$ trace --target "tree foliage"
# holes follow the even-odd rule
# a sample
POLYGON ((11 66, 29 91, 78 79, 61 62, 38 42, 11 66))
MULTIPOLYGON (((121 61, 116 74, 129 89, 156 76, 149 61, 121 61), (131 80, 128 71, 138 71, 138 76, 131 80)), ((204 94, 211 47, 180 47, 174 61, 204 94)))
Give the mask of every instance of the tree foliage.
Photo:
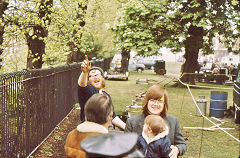
MULTIPOLYGON (((87 0, 59 0, 55 1, 49 0, 25 0, 16 1, 10 0, 4 12, 1 12, 0 38, 1 50, 10 42, 14 41, 13 38, 17 37, 17 41, 26 40, 29 49, 28 54, 29 68, 41 68, 44 61, 46 65, 52 65, 81 61, 85 52, 91 57, 96 56, 102 57, 111 55, 117 51, 112 44, 112 33, 108 31, 109 26, 114 26, 110 29, 114 32, 114 42, 118 50, 123 50, 128 57, 130 49, 136 49, 139 54, 144 55, 158 54, 159 47, 168 47, 178 51, 183 47, 185 50, 186 63, 190 63, 184 70, 184 72, 191 72, 194 70, 187 67, 194 68, 195 61, 197 60, 199 50, 209 53, 213 53, 213 45, 212 38, 217 37, 225 44, 229 51, 240 52, 236 49, 232 49, 236 42, 236 38, 239 37, 239 1, 233 0, 223 0, 219 1, 215 0, 156 0, 152 1, 148 0, 113 0, 115 1, 105 0, 101 1, 87 0), (113 20, 118 10, 120 10, 117 21, 113 25, 113 20), (121 10, 123 3, 125 8, 121 10), (194 61, 192 65, 190 61, 194 61)), ((2 2, 0 7, 3 7, 2 2)))
POLYGON ((69 63, 82 61, 84 58, 84 54, 88 54, 89 58, 96 57, 107 57, 111 56, 114 51, 114 47, 112 43, 112 32, 108 30, 108 26, 111 24, 115 17, 115 13, 117 9, 121 6, 121 3, 114 1, 107 0, 97 1, 89 1, 87 4, 87 1, 75 1, 61 0, 58 5, 54 5, 54 9, 52 23, 48 40, 47 41, 47 52, 45 58, 47 64, 55 65, 65 63, 67 59, 69 63), (80 7, 82 3, 82 6, 88 6, 85 9, 80 7))
POLYGON ((9 0, 9 3, 4 13, 4 21, 6 25, 5 28, 6 28, 5 33, 9 35, 14 34, 20 38, 26 39, 29 51, 28 50, 27 64, 27 68, 31 69, 34 68, 41 68, 43 63, 42 60, 42 56, 45 52, 45 41, 48 34, 48 27, 50 23, 50 17, 53 0, 34 0, 22 1, 24 0, 17 1, 9 0))
POLYGON ((112 43, 112 32, 108 28, 113 22, 116 16, 116 10, 122 7, 121 3, 116 0, 109 0, 95 1, 91 0, 87 2, 82 0, 76 1, 61 0, 58 5, 54 5, 54 9, 53 13, 52 24, 50 28, 50 32, 49 37, 47 41, 47 52, 45 57, 46 63, 55 65, 58 64, 65 63, 71 56, 72 60, 67 63, 83 61, 84 57, 84 53, 88 55, 90 59, 93 57, 97 57, 99 58, 112 56, 116 52, 112 43), (87 8, 83 11, 84 8, 79 7, 80 2, 87 4, 87 8), (85 26, 81 26, 81 22, 85 26))
MULTIPOLYGON (((3 52, 3 48, 2 46, 4 37, 3 39, 3 36, 5 32, 6 21, 4 19, 4 11, 8 9, 7 8, 8 3, 2 0, 0 0, 0 54, 1 56, 3 52)), ((3 61, 1 57, 0 59, 0 69, 2 66, 2 61, 3 61)))
MULTIPOLYGON (((239 21, 240 17, 239 6, 236 1, 226 0, 167 0, 157 0, 153 1, 147 0, 134 0, 125 5, 116 22, 112 30, 115 34, 115 43, 120 49, 125 48, 130 49, 135 48, 140 55, 148 55, 157 54, 159 49, 164 46, 169 48, 173 48, 176 52, 182 48, 185 48, 185 55, 186 61, 183 66, 183 72, 192 73, 195 71, 199 51, 201 50, 206 54, 212 53, 214 51, 213 46, 213 38, 217 38, 227 47, 229 52, 239 53, 239 47, 236 49, 231 49, 238 44, 237 39, 239 36, 239 21)), ((184 77, 184 81, 193 83, 193 79, 190 77, 184 77)))
MULTIPOLYGON (((108 29, 115 19, 116 13, 122 6, 122 3, 126 3, 127 0, 104 0, 100 1, 90 0, 58 0, 54 1, 50 0, 21 0, 19 1, 9 0, 9 4, 4 12, 2 12, 1 26, 5 27, 0 29, 1 33, 1 38, 4 43, 0 43, 2 49, 8 50, 7 47, 12 47, 14 43, 18 42, 28 44, 28 49, 18 53, 22 54, 28 51, 28 68, 39 68, 43 66, 56 65, 82 61, 85 53, 87 53, 90 59, 95 56, 98 57, 108 57, 113 55, 116 51, 112 43, 112 32, 108 29), (34 63, 38 63, 36 67, 34 63), (49 4, 46 2, 52 2, 49 4)), ((6 51, 4 56, 6 59, 5 63, 9 63, 6 53, 10 53, 12 51, 6 51)), ((26 55, 21 55, 19 56, 23 57, 26 55)), ((17 66, 21 69, 22 67, 17 66)))
POLYGON ((56 59, 65 60, 65 62, 70 63, 75 62, 80 60, 79 57, 80 59, 81 52, 89 51, 89 45, 88 41, 92 41, 91 40, 85 39, 83 38, 85 22, 86 13, 88 5, 88 0, 69 1, 65 0, 62 0, 57 2, 54 7, 53 14, 53 22, 51 26, 51 34, 48 41, 49 41, 48 47, 49 53, 50 55, 46 56, 47 60, 56 60, 56 59), (86 47, 84 47, 85 45, 80 41, 85 40, 86 47), (61 55, 58 57, 57 56, 62 53, 64 58, 63 59, 61 55), (52 57, 54 56, 57 58, 53 59, 52 57), (54 51, 58 52, 59 53, 54 53, 54 51))
POLYGON ((87 16, 86 30, 88 30, 93 35, 95 44, 99 45, 98 53, 97 56, 100 57, 106 57, 113 56, 117 51, 114 47, 112 40, 113 34, 111 30, 109 30, 109 27, 112 26, 117 15, 117 11, 121 9, 123 3, 126 3, 126 0, 103 0, 99 1, 92 1, 89 5, 87 16))

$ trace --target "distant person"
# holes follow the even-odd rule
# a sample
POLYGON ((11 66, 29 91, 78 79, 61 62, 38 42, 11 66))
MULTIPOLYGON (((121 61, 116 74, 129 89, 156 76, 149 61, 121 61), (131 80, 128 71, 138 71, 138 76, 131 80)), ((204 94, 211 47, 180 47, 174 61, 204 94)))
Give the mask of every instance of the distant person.
POLYGON ((187 149, 186 143, 183 136, 181 132, 180 125, 177 117, 172 115, 167 115, 168 109, 168 96, 167 92, 165 88, 159 85, 154 85, 149 88, 148 89, 144 98, 142 102, 142 114, 139 114, 134 116, 127 119, 126 125, 125 132, 135 132, 139 134, 139 135, 142 134, 144 123, 145 118, 149 115, 157 115, 162 117, 165 121, 169 128, 169 131, 168 136, 171 141, 172 146, 171 144, 170 148, 172 149, 169 155, 170 158, 176 158, 183 155, 187 149))
POLYGON ((80 146, 81 141, 91 136, 108 133, 108 128, 111 123, 113 115, 113 105, 111 99, 105 94, 94 94, 93 96, 89 98, 85 105, 85 109, 84 109, 86 120, 82 123, 78 125, 76 129, 74 129, 68 134, 65 145, 65 149, 66 157, 69 158, 85 158, 86 154, 82 149, 80 146))
MULTIPOLYGON (((82 72, 81 73, 78 80, 78 96, 80 107, 81 107, 80 118, 82 122, 85 120, 85 116, 84 111, 86 101, 94 94, 99 93, 105 94, 111 99, 110 95, 104 90, 105 85, 104 78, 104 74, 103 70, 99 67, 91 67, 91 64, 88 59, 87 55, 85 55, 85 59, 82 64, 81 67, 82 72)), ((126 125, 114 112, 113 115, 113 117, 112 124, 124 130, 126 125)))
POLYGON ((203 67, 205 67, 207 63, 207 61, 205 59, 203 62, 203 67))
POLYGON ((215 66, 212 72, 214 74, 219 74, 221 69, 220 66, 216 65, 215 66))
POLYGON ((236 76, 237 74, 237 68, 238 70, 237 65, 232 65, 234 66, 231 72, 231 74, 236 76))
POLYGON ((232 74, 232 70, 234 69, 234 65, 231 63, 232 64, 228 67, 229 71, 229 74, 232 74))
POLYGON ((229 68, 226 62, 223 67, 229 70, 229 68))
POLYGON ((169 138, 167 136, 169 131, 167 126, 164 120, 161 116, 157 115, 149 115, 145 118, 144 125, 142 135, 140 136, 139 137, 137 145, 137 148, 143 153, 145 153, 145 157, 148 158, 169 158, 169 154, 171 151, 171 147, 170 149, 171 143, 171 142, 169 138))
POLYGON ((120 133, 110 133, 108 134, 104 134, 90 137, 84 140, 79 144, 83 150, 87 153, 87 158, 138 158, 144 158, 144 156, 140 151, 136 149, 136 145, 138 136, 136 133, 124 133, 126 134, 120 133))
POLYGON ((196 70, 198 74, 199 74, 201 67, 201 66, 198 61, 196 64, 196 70))

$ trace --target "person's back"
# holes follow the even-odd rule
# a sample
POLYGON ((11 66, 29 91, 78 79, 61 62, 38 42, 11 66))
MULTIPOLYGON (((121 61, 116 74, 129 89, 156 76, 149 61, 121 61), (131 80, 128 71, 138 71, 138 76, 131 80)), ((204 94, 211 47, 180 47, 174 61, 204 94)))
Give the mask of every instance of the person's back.
POLYGON ((229 74, 232 74, 232 70, 234 69, 234 65, 232 63, 229 67, 229 74))
POLYGON ((86 157, 86 154, 81 148, 78 144, 83 140, 89 137, 97 135, 102 134, 101 131, 97 130, 96 131, 92 131, 84 130, 86 131, 81 130, 81 127, 83 126, 79 126, 78 129, 75 129, 70 132, 67 137, 65 145, 65 149, 66 157, 69 158, 74 157, 78 158, 82 158, 86 157))
POLYGON ((85 121, 77 126, 77 128, 73 130, 68 134, 65 145, 65 149, 66 157, 83 158, 86 156, 86 153, 82 150, 80 146, 80 142, 87 138, 91 136, 108 133, 108 127, 110 124, 112 119, 113 111, 113 106, 110 98, 104 94, 94 94, 86 103, 85 109, 85 113, 86 121, 85 121))

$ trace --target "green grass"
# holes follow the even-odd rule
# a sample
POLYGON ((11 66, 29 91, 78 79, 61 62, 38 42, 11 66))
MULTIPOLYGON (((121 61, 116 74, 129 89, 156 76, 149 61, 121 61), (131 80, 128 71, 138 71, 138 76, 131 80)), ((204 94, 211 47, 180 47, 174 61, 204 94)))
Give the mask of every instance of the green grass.
MULTIPOLYGON (((183 127, 211 127, 213 124, 206 120, 205 119, 203 123, 203 118, 196 115, 196 108, 193 101, 191 96, 189 90, 185 88, 176 88, 172 86, 174 84, 173 79, 175 78, 168 76, 161 76, 157 75, 150 70, 148 70, 141 73, 135 72, 130 72, 129 79, 128 81, 120 81, 106 80, 106 89, 112 97, 116 113, 121 114, 126 110, 126 106, 131 104, 131 100, 135 99, 136 94, 143 92, 145 92, 147 88, 154 84, 166 85, 166 88, 169 94, 169 114, 177 116, 180 122, 183 134, 186 139, 188 150, 183 157, 190 158, 200 157, 203 158, 235 158, 239 157, 240 153, 240 144, 221 130, 209 131, 204 131, 196 129, 183 129, 183 127), (136 84, 136 80, 137 78, 154 80, 158 82, 147 84, 136 84)), ((196 83, 197 85, 215 87, 217 88, 190 88, 192 94, 195 100, 197 100, 199 96, 205 96, 207 101, 207 117, 215 123, 220 123, 215 120, 209 117, 210 101, 210 95, 211 91, 223 91, 228 92, 228 107, 233 105, 232 97, 233 89, 220 89, 223 88, 232 88, 232 86, 224 86, 215 84, 201 83, 196 83)), ((221 124, 221 127, 226 128, 236 128, 233 130, 225 130, 232 135, 238 139, 240 138, 239 132, 239 126, 232 121, 234 120, 230 119, 224 118, 225 123, 221 124)), ((177 72, 174 68, 172 69, 167 69, 167 73, 173 73, 177 72)), ((171 66, 171 64, 166 64, 166 66, 171 66)), ((172 64, 174 66, 180 66, 172 64)))

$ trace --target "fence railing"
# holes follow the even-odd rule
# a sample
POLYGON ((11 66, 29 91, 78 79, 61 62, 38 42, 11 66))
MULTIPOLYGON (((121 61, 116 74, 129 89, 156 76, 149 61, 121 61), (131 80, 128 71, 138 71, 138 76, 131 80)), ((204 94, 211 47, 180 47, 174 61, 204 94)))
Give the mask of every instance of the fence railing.
MULTIPOLYGON (((0 157, 26 157, 50 134, 59 123, 72 109, 74 104, 78 103, 77 94, 77 80, 81 72, 80 63, 78 63, 45 69, 26 70, 10 73, 0 75, 0 124, 1 128, 0 135, 1 144, 0 145, 0 157)), ((92 63, 92 65, 101 67, 105 71, 109 68, 110 58, 102 61, 92 63)))

